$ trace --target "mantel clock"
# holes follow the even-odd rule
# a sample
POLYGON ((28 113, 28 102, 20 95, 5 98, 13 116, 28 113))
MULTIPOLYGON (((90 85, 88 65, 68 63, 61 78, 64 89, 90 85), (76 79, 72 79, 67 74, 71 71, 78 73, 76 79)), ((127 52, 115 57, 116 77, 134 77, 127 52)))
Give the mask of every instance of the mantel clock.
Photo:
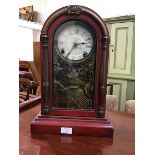
POLYGON ((109 37, 107 28, 101 17, 92 10, 83 6, 72 5, 61 8, 49 16, 42 29, 40 38, 41 46, 41 93, 42 97, 41 108, 41 113, 35 118, 31 124, 31 133, 48 134, 66 134, 77 135, 100 136, 113 136, 113 128, 108 119, 105 113, 106 105, 106 87, 107 81, 109 37))

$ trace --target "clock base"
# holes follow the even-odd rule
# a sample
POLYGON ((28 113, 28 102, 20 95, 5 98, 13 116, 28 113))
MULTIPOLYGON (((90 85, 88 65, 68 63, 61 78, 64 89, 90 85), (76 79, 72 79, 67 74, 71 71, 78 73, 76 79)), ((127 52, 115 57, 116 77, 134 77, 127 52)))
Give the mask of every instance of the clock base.
POLYGON ((81 117, 63 116, 52 116, 42 115, 39 113, 36 117, 31 124, 31 134, 52 134, 61 135, 68 134, 66 135, 85 136, 105 136, 112 137, 113 135, 113 128, 110 122, 107 118, 89 117, 81 117))

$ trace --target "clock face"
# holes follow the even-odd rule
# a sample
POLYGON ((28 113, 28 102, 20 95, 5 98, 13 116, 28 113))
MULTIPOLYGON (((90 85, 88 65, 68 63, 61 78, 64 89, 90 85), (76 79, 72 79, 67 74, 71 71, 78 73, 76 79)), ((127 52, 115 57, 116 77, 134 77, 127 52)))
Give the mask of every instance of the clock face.
POLYGON ((86 23, 80 20, 71 20, 69 21, 68 21, 59 26, 54 36, 54 40, 58 55, 65 61, 73 63, 77 63, 82 62, 88 59, 92 54, 93 53, 96 40, 95 38, 95 34, 90 26, 86 23))

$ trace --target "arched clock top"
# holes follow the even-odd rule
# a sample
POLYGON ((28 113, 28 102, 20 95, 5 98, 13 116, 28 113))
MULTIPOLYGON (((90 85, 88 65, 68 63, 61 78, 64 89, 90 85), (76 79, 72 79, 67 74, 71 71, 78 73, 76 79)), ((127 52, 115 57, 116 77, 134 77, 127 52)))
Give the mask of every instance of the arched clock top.
POLYGON ((55 20, 61 16, 67 15, 70 16, 71 19, 75 17, 76 16, 85 15, 92 18, 93 19, 97 22, 103 34, 107 36, 108 38, 109 36, 109 35, 106 25, 100 16, 95 12, 89 8, 83 6, 77 5, 69 5, 71 6, 66 6, 62 8, 59 9, 49 16, 46 21, 44 25, 43 24, 42 32, 43 34, 47 34, 48 31, 51 25, 55 20))

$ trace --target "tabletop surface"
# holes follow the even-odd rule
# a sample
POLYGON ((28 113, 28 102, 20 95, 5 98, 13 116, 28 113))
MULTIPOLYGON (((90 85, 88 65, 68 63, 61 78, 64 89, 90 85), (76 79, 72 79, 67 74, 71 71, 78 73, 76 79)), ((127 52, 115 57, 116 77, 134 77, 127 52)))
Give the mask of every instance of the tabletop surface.
POLYGON ((20 155, 134 155, 135 153, 135 118, 134 114, 130 114, 121 112, 109 111, 107 113, 110 120, 114 128, 114 134, 113 138, 105 137, 98 137, 76 136, 72 136, 50 135, 31 135, 30 130, 30 124, 37 114, 39 113, 40 109, 40 105, 36 106, 20 113, 19 128, 20 126, 20 140, 19 138, 20 143, 19 145, 20 149, 19 151, 20 155))

